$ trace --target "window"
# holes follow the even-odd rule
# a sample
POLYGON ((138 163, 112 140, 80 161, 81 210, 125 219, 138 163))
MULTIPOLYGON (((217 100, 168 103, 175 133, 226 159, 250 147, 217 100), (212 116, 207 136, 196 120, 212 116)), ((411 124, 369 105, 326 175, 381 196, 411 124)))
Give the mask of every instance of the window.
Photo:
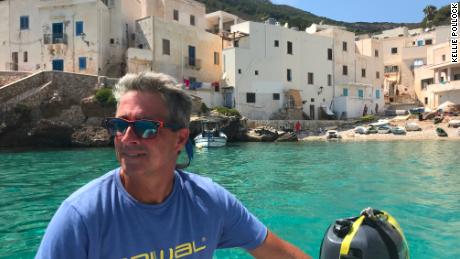
POLYGON ((446 55, 444 53, 442 56, 442 61, 445 61, 446 59, 446 55))
POLYGON ((242 70, 241 72, 241 69, 238 69, 238 74, 241 74, 242 70))
POLYGON ((398 66, 385 66, 384 68, 384 72, 387 73, 389 73, 398 72, 399 70, 398 66))
POLYGON ((332 60, 333 56, 333 53, 331 48, 328 48, 327 53, 328 60, 332 60))
POLYGON ((379 79, 380 77, 380 73, 378 70, 376 73, 376 79, 379 79))
POLYGON ((376 99, 380 99, 380 90, 377 90, 375 91, 376 99))
POLYGON ((255 70, 254 73, 256 76, 259 74, 258 70, 255 70))
POLYGON ((427 78, 429 79, 425 79, 421 80, 421 90, 426 90, 428 86, 428 85, 433 84, 434 81, 433 78, 427 78))
POLYGON ((313 98, 311 98, 311 102, 314 103, 315 101, 315 99, 313 98))
POLYGON ((362 68, 364 69, 361 69, 361 75, 363 78, 366 77, 366 69, 362 68))
POLYGON ((310 72, 308 74, 308 84, 314 84, 314 74, 310 72))
POLYGON ((348 75, 348 67, 345 65, 343 65, 342 74, 344 75, 348 75))
POLYGON ((162 41, 162 45, 163 55, 170 55, 170 41, 167 39, 163 39, 162 41))
POLYGON ((291 69, 287 69, 287 81, 292 81, 292 76, 291 69))
POLYGON ((179 11, 175 9, 173 11, 173 19, 177 21, 179 21, 179 11))
POLYGON ((23 62, 28 62, 28 53, 26 50, 23 54, 23 62))
POLYGON ((343 51, 347 51, 347 42, 342 42, 342 47, 343 51))
POLYGON ((87 68, 86 57, 79 57, 79 69, 81 70, 85 70, 87 68))
POLYGON ((292 56, 293 52, 292 42, 288 41, 287 42, 287 54, 291 54, 292 56))
POLYGON ((432 45, 432 39, 426 39, 425 41, 425 45, 432 45))
POLYGON ((397 54, 398 53, 398 49, 395 47, 393 48, 391 48, 391 54, 397 54))
POLYGON ((273 93, 273 100, 280 100, 280 94, 278 93, 273 93))
POLYGON ((274 47, 279 47, 279 42, 280 41, 276 40, 274 42, 274 47))
POLYGON ((418 40, 417 42, 417 46, 423 46, 424 44, 424 40, 418 40))
POLYGON ((248 92, 247 94, 246 92, 246 102, 249 103, 254 103, 256 102, 256 98, 255 93, 248 92))
POLYGON ((343 96, 348 96, 348 89, 347 88, 343 88, 343 96))
POLYGON ((214 65, 218 65, 219 63, 219 52, 214 52, 214 65))
POLYGON ((111 38, 110 40, 110 44, 114 44, 115 40, 114 42, 114 38, 111 38))
POLYGON ((358 92, 358 97, 362 99, 364 96, 364 91, 361 89, 359 89, 358 92))
POLYGON ((428 97, 425 97, 424 99, 426 106, 428 103, 428 97))
POLYGON ((378 50, 374 50, 374 56, 377 57, 379 56, 379 51, 378 50))
POLYGON ((328 86, 332 86, 332 76, 333 75, 329 74, 327 76, 327 84, 328 86))
POLYGON ((29 16, 20 16, 20 30, 25 30, 29 29, 29 16))
POLYGON ((75 25, 76 36, 79 36, 83 34, 84 32, 84 25, 83 21, 77 21, 75 25))
POLYGON ((190 15, 190 25, 194 26, 195 24, 195 16, 194 15, 190 15))
POLYGON ((196 66, 196 50, 195 46, 193 46, 189 45, 188 48, 188 55, 189 53, 188 61, 188 65, 193 67, 196 66))

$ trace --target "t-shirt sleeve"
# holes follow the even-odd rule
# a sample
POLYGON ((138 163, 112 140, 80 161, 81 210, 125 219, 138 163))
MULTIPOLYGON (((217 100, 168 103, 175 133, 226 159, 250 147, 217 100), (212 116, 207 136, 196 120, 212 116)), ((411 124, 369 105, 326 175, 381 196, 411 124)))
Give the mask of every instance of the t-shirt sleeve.
POLYGON ((57 211, 50 222, 46 230, 40 246, 36 255, 35 259, 74 258, 87 258, 88 238, 87 230, 78 211, 71 205, 64 202, 57 211))
POLYGON ((223 227, 220 240, 219 239, 218 248, 240 247, 248 250, 252 250, 262 244, 265 239, 267 234, 267 227, 247 209, 243 205, 236 197, 222 187, 219 187, 223 201, 224 208, 223 213, 223 227))

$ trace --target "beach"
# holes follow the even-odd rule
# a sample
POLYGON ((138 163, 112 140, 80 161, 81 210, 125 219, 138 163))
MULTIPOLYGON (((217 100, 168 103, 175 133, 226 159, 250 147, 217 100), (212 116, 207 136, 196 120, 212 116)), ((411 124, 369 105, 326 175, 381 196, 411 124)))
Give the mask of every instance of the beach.
MULTIPOLYGON (((341 137, 340 141, 386 141, 399 140, 403 141, 422 140, 431 140, 454 141, 460 140, 460 136, 458 133, 458 128, 448 127, 448 121, 455 119, 456 120, 460 120, 460 115, 455 117, 447 117, 440 123, 434 124, 432 120, 418 121, 420 120, 412 118, 408 119, 400 119, 402 117, 388 118, 390 121, 389 126, 400 126, 404 127, 405 124, 413 122, 418 124, 422 130, 420 131, 409 131, 402 135, 396 135, 391 133, 387 134, 361 134, 355 133, 354 128, 350 129, 337 129, 341 137), (448 137, 439 137, 436 132, 436 128, 440 127, 444 129, 448 135, 448 137)), ((327 140, 325 134, 323 135, 300 137, 299 140, 304 141, 310 141, 327 140)), ((367 126, 368 124, 360 123, 355 126, 367 126)))

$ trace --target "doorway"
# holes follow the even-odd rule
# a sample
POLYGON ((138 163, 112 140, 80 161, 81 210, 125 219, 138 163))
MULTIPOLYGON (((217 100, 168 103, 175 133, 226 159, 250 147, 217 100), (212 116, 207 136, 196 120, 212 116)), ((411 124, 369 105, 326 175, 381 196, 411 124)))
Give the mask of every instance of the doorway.
POLYGON ((11 70, 16 71, 18 71, 18 52, 12 52, 12 59, 11 70))

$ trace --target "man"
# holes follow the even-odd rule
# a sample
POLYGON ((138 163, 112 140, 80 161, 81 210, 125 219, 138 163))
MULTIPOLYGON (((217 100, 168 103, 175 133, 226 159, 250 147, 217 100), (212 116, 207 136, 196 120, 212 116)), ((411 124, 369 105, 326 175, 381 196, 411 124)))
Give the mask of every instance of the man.
POLYGON ((212 258, 215 248, 241 247, 247 250, 257 258, 310 258, 297 248, 274 235, 232 195, 222 187, 207 178, 177 170, 176 161, 180 152, 186 146, 189 136, 189 124, 191 108, 191 98, 175 86, 173 78, 163 74, 143 73, 138 75, 130 74, 123 77, 115 87, 114 94, 118 104, 115 118, 105 119, 105 125, 114 138, 116 155, 121 167, 112 171, 81 188, 64 201, 49 224, 36 257, 41 258, 128 258, 134 259, 193 258, 212 258))

